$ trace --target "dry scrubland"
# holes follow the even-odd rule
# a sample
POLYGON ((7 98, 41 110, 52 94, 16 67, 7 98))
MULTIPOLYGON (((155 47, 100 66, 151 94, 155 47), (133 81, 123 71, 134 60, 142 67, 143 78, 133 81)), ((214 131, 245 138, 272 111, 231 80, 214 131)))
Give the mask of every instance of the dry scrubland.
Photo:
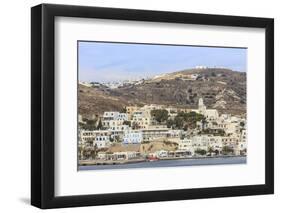
POLYGON ((237 114, 245 113, 246 107, 246 73, 237 72, 226 69, 209 68, 200 70, 194 69, 176 72, 164 75, 151 79, 143 80, 137 84, 129 84, 115 89, 111 89, 103 85, 92 87, 87 87, 80 84, 78 89, 79 105, 79 113, 84 117, 89 118, 94 114, 101 114, 105 111, 120 111, 123 107, 131 105, 160 104, 174 106, 181 108, 197 108, 198 99, 202 97, 207 108, 214 108, 218 109, 220 113, 230 113, 234 115, 237 114), (191 74, 200 74, 201 77, 196 80, 189 80, 188 77, 191 74))

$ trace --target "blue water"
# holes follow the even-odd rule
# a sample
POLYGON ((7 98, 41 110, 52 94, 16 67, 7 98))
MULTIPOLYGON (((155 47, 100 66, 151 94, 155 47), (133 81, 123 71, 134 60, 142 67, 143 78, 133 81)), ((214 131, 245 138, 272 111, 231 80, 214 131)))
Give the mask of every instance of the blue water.
POLYGON ((246 157, 222 157, 218 158, 213 158, 193 159, 189 159, 167 160, 162 160, 150 162, 143 162, 127 164, 107 165, 82 166, 78 166, 78 170, 96 170, 115 169, 120 169, 139 168, 143 168, 164 167, 168 167, 187 166, 191 166, 208 165, 212 165, 233 164, 245 164, 246 162, 246 157))

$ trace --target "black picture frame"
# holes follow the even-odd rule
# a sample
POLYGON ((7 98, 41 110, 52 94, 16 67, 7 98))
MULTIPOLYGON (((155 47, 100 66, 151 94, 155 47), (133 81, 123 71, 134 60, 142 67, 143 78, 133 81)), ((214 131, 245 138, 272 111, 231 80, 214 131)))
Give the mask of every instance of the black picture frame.
POLYGON ((205 198, 216 198, 220 197, 270 194, 274 193, 274 20, 269 18, 230 16, 186 13, 140 10, 95 7, 42 4, 31 8, 31 124, 31 204, 42 209, 51 208, 84 206, 162 201, 205 198), (55 105, 54 64, 55 56, 54 52, 55 48, 54 39, 54 21, 57 16, 70 17, 93 18, 154 22, 191 24, 246 27, 257 28, 264 28, 266 33, 265 64, 266 105, 265 108, 266 120, 265 151, 265 184, 257 185, 235 186, 231 186, 208 188, 186 189, 121 193, 63 196, 57 197, 54 195, 55 183, 55 164, 54 156, 55 144, 55 105))

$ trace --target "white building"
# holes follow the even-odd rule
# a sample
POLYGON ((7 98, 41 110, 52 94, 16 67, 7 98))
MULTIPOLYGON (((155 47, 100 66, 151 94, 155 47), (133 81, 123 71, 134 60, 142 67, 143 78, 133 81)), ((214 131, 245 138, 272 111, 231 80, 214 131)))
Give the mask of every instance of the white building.
POLYGON ((117 112, 111 111, 113 112, 104 112, 102 119, 102 125, 107 128, 110 127, 115 126, 118 122, 118 125, 123 125, 123 122, 128 120, 128 116, 127 113, 123 113, 117 112))
POLYGON ((155 152, 155 156, 158 157, 162 158, 167 157, 168 157, 168 154, 169 152, 165 150, 159 150, 155 152))
POLYGON ((87 87, 92 87, 92 84, 88 82, 79 82, 79 84, 87 87))
POLYGON ((178 145, 178 150, 181 150, 188 151, 192 154, 194 154, 194 149, 192 145, 192 140, 189 138, 185 138, 179 142, 178 145))
POLYGON ((192 146, 194 150, 201 149, 206 150, 207 152, 209 144, 209 139, 208 135, 197 135, 193 137, 192 138, 192 146))
POLYGON ((197 112, 204 115, 207 119, 207 120, 212 121, 214 121, 218 119, 219 115, 218 111, 215 109, 207 109, 205 105, 204 106, 203 98, 199 98, 198 105, 198 110, 197 112))
POLYGON ((150 112, 148 111, 144 111, 138 110, 140 111, 135 111, 132 115, 132 120, 131 118, 132 126, 134 126, 139 129, 144 129, 148 128, 151 123, 151 119, 150 112))
POLYGON ((149 112, 150 114, 150 111, 160 109, 164 109, 164 106, 163 105, 151 104, 150 105, 146 105, 140 108, 140 110, 149 112))
POLYGON ((165 126, 161 125, 153 125, 155 126, 150 126, 147 128, 142 130, 143 136, 143 140, 146 141, 151 141, 155 139, 160 138, 167 137, 168 132, 170 129, 165 126))
POLYGON ((191 74, 187 76, 190 80, 195 80, 201 75, 197 74, 191 74))
POLYGON ((138 144, 142 142, 143 140, 143 136, 142 131, 136 130, 128 130, 124 132, 123 144, 138 144))
POLYGON ((115 160, 113 161, 118 160, 116 161, 120 160, 124 160, 139 159, 141 156, 139 152, 133 151, 128 151, 126 152, 116 152, 112 153, 100 152, 98 154, 98 159, 103 160, 115 160))
MULTIPOLYGON (((223 145, 223 137, 219 136, 207 135, 198 135, 191 138, 192 142, 192 146, 194 150, 198 149, 202 149, 206 151, 207 151, 210 149, 214 150, 216 152, 220 153, 222 149, 223 145)), ((224 138, 226 138, 225 136, 224 138)))
POLYGON ((201 65, 200 66, 196 66, 195 69, 207 69, 209 67, 201 65))
POLYGON ((222 137, 220 136, 209 136, 208 141, 208 147, 213 149, 213 150, 218 152, 219 154, 222 150, 223 145, 222 142, 222 137))
POLYGON ((110 145, 110 141, 109 136, 110 138, 110 132, 107 130, 96 130, 92 131, 88 130, 81 130, 79 139, 80 139, 82 144, 86 144, 87 143, 93 145, 91 146, 95 146, 95 145, 99 148, 105 148, 109 146, 110 145))
POLYGON ((183 134, 184 131, 182 130, 173 130, 171 129, 167 131, 167 137, 176 138, 180 138, 183 134))
POLYGON ((109 135, 105 135, 101 134, 102 135, 98 135, 95 137, 94 144, 95 146, 96 144, 98 148, 104 148, 109 147, 110 144, 109 135))
POLYGON ((112 126, 108 129, 110 132, 110 137, 114 140, 112 141, 119 142, 123 141, 124 136, 124 132, 129 130, 130 129, 128 125, 118 125, 116 126, 112 126))
POLYGON ((174 118, 178 113, 178 109, 174 107, 167 107, 169 108, 165 108, 168 112, 168 114, 169 116, 174 118))
POLYGON ((241 136, 240 141, 246 144, 247 142, 247 136, 246 131, 247 130, 243 129, 241 130, 241 134, 240 138, 241 136))
POLYGON ((206 110, 203 115, 208 119, 206 120, 215 121, 219 116, 218 111, 215 109, 206 109, 206 110))
POLYGON ((84 123, 82 116, 82 115, 79 114, 78 117, 78 122, 80 123, 84 123))
POLYGON ((134 112, 139 110, 141 108, 137 106, 127 106, 126 109, 126 113, 128 114, 128 118, 131 119, 134 112))

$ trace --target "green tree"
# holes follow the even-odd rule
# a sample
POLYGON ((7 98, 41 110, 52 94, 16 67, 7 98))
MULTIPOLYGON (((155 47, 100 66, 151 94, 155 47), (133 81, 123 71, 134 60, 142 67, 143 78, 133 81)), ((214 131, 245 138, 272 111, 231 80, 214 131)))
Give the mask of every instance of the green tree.
POLYGON ((140 127, 138 123, 134 122, 132 124, 132 129, 139 129, 140 127))
POLYGON ((201 119, 202 125, 202 129, 204 130, 208 122, 207 121, 205 117, 203 117, 202 121, 201 119))
POLYGON ((201 120, 205 119, 203 115, 192 111, 193 112, 186 113, 182 112, 178 113, 178 116, 177 114, 176 118, 179 117, 184 120, 184 125, 182 126, 187 126, 184 128, 188 128, 193 129, 197 127, 196 123, 198 122, 196 121, 203 121, 201 120))
POLYGON ((199 149, 199 148, 195 150, 195 153, 201 155, 206 155, 207 151, 203 149, 199 149))
POLYGON ((99 122, 97 126, 97 129, 103 129, 103 125, 102 124, 101 119, 99 119, 99 122))
POLYGON ((89 130, 95 130, 96 128, 96 120, 87 120, 86 123, 86 129, 89 130))
POLYGON ((228 146, 223 146, 222 149, 222 153, 226 155, 227 154, 232 154, 234 152, 233 148, 232 148, 228 146))
POLYGON ((175 123, 174 120, 170 119, 168 119, 166 123, 168 128, 174 128, 175 127, 175 123))
POLYGON ((121 143, 121 139, 119 135, 115 136, 115 141, 119 143, 120 141, 121 143))
POLYGON ((210 153, 210 154, 215 152, 215 151, 212 147, 208 147, 208 153, 210 153))
POLYGON ((165 121, 167 121, 168 117, 169 117, 168 112, 167 110, 163 109, 156 109, 151 111, 151 116, 153 116, 157 122, 161 123, 165 121))
POLYGON ((126 107, 124 107, 119 111, 122 113, 126 113, 127 112, 126 107))
POLYGON ((123 121, 123 125, 129 125, 127 126, 131 127, 131 121, 125 121, 127 120, 123 121))
POLYGON ((79 122, 79 128, 87 130, 95 130, 96 128, 96 124, 97 120, 95 119, 82 119, 84 120, 84 124, 83 122, 79 122))
POLYGON ((215 149, 217 150, 214 151, 216 156, 217 155, 219 154, 219 150, 215 149))
POLYGON ((176 116, 174 120, 175 126, 176 127, 180 129, 182 129, 184 124, 184 119, 182 117, 178 116, 176 116))
POLYGON ((97 144, 95 144, 91 151, 91 156, 94 160, 96 157, 98 152, 98 148, 97 144))

